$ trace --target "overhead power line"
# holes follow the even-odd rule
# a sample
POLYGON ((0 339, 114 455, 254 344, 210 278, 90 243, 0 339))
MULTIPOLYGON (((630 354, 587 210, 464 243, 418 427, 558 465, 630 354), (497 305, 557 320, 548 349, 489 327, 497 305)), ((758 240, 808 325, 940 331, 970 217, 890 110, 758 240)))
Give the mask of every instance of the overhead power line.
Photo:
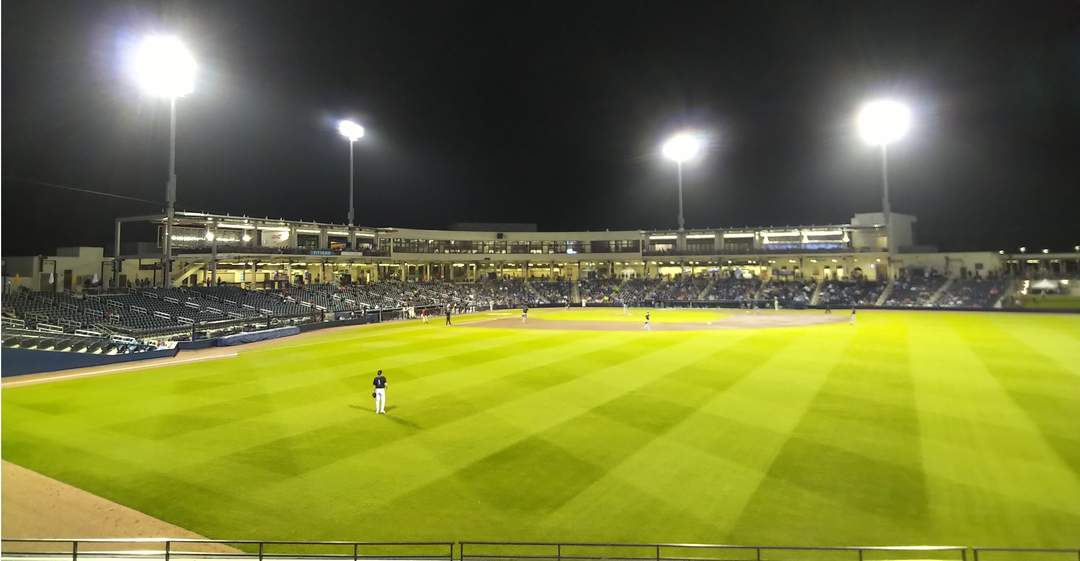
POLYGON ((85 188, 30 179, 11 177, 4 177, 3 181, 10 181, 23 184, 41 186, 76 192, 96 195, 151 204, 161 206, 164 202, 123 195, 85 188))

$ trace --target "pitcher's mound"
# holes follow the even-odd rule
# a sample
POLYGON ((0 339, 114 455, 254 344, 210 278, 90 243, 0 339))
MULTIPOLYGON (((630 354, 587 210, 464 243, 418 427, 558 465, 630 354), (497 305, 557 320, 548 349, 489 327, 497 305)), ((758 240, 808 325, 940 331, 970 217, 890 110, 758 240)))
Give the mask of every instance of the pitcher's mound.
MULTIPOLYGON (((842 315, 821 315, 798 314, 789 315, 773 314, 737 314, 708 322, 653 322, 650 326, 651 331, 694 331, 791 327, 842 323, 848 320, 842 315)), ((590 321, 531 319, 523 323, 519 318, 509 317, 468 323, 463 326, 471 327, 521 329, 573 330, 584 331, 643 331, 643 323, 620 321, 590 321)))

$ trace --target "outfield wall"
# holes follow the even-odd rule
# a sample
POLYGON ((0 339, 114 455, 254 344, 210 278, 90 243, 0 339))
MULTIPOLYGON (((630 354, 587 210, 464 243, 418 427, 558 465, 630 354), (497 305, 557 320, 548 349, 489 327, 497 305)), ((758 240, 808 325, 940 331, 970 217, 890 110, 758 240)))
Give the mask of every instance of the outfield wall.
POLYGON ((2 367, 0 374, 4 377, 49 372, 158 358, 174 357, 179 352, 177 348, 127 354, 105 355, 86 353, 35 350, 12 348, 3 348, 0 352, 2 367))

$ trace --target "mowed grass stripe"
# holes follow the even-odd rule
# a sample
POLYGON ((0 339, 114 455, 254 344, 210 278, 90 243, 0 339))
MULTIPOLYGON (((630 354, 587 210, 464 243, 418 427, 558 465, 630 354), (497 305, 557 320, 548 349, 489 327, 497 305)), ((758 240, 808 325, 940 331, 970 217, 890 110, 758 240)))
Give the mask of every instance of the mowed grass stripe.
MULTIPOLYGON (((800 336, 794 331, 763 332, 713 354, 635 392, 593 410, 603 434, 617 434, 626 429, 633 431, 623 438, 635 445, 625 447, 625 454, 605 459, 603 476, 543 520, 540 526, 549 539, 566 532, 573 519, 605 516, 614 508, 620 508, 640 523, 629 527, 614 527, 602 540, 653 540, 698 541, 722 537, 747 498, 739 496, 741 490, 753 488, 769 461, 752 465, 753 458, 769 448, 769 437, 746 439, 723 430, 735 426, 715 413, 724 413, 732 391, 757 384, 772 385, 769 381, 753 380, 782 363, 800 336), (658 396, 655 405, 641 408, 638 415, 646 420, 634 418, 632 403, 643 399, 638 393, 658 396), (706 369, 718 363, 725 365, 720 371, 706 369), (624 426, 609 426, 613 422, 624 426)), ((588 437, 576 435, 576 427, 568 423, 552 441, 564 441, 567 448, 588 450, 588 437)), ((753 430, 757 427, 741 425, 741 430, 753 430)), ((787 415, 790 409, 777 408, 787 415)), ((785 399, 785 406, 796 400, 785 399)), ((794 352, 806 352, 808 346, 794 352)))
POLYGON ((1076 393, 1075 334, 1080 317, 866 311, 854 328, 845 324, 786 329, 670 333, 465 329, 410 323, 342 331, 243 351, 238 358, 3 391, 4 457, 213 537, 324 539, 503 539, 811 543, 973 543, 1070 546, 1080 521, 1080 487, 1075 470, 1045 435, 1078 426, 1067 407, 1045 407, 1036 421, 1032 396, 1069 405, 1076 393), (391 374, 390 416, 371 413, 370 378, 377 367, 391 374), (879 495, 907 476, 905 468, 916 470, 924 488, 889 508, 879 495), (918 465, 906 463, 914 443, 918 465))
MULTIPOLYGON (((389 531, 400 537, 409 517, 456 519, 463 525, 469 518, 453 500, 416 500, 432 494, 441 497, 459 496, 468 486, 468 475, 478 468, 514 456, 516 451, 532 450, 522 444, 543 431, 580 415, 595 406, 647 383, 693 361, 695 353, 682 351, 701 347, 701 342, 678 337, 652 337, 658 334, 639 334, 619 346, 623 359, 570 381, 532 393, 525 398, 503 403, 493 403, 492 407, 466 419, 366 453, 367 478, 383 483, 370 490, 359 504, 381 513, 389 531), (472 434, 484 436, 476 439, 461 437, 472 434)), ((352 470, 346 462, 311 475, 334 478, 352 470)), ((532 480, 526 472, 516 478, 523 487, 536 489, 550 487, 543 482, 532 480)), ((560 460, 549 464, 554 470, 569 465, 560 460)))
MULTIPOLYGON (((181 457, 167 460, 184 464, 201 462, 218 457, 225 450, 234 450, 237 441, 246 441, 256 445, 295 434, 294 426, 316 431, 322 426, 318 420, 314 428, 308 425, 315 418, 330 423, 344 416, 354 419, 357 414, 368 411, 371 373, 341 377, 339 367, 327 372, 314 368, 294 373, 289 379, 271 375, 266 382, 235 388, 231 398, 223 391, 216 401, 178 410, 174 405, 169 414, 157 414, 146 417, 116 419, 116 410, 106 399, 100 403, 101 411, 107 413, 108 425, 94 425, 80 428, 88 444, 106 444, 111 438, 99 428, 120 432, 126 437, 127 446, 111 452, 132 458, 150 454, 166 458, 177 449, 190 450, 181 457)), ((536 335, 522 334, 514 338, 477 341, 473 338, 458 336, 456 353, 442 355, 447 364, 456 364, 457 357, 481 355, 493 361, 501 355, 496 341, 523 343, 536 335)), ((533 347, 533 352, 541 355, 567 341, 549 337, 533 347)), ((394 360, 427 355, 419 352, 385 356, 388 366, 407 365, 394 360)), ((163 376, 156 387, 148 389, 153 395, 168 394, 169 379, 163 376)), ((144 409, 170 411, 168 407, 152 404, 132 407, 132 411, 145 413, 144 409)))
POLYGON ((1080 483, 1043 440, 1035 428, 965 342, 953 325, 924 321, 911 331, 909 349, 919 411, 923 465, 928 487, 930 527, 926 530, 927 540, 942 543, 950 539, 972 541, 978 538, 990 545, 1065 545, 1062 538, 1073 533, 1069 528, 1080 527, 1080 483), (1025 543, 1018 542, 1016 536, 1043 536, 1025 543), (1046 481, 1057 482, 1052 488, 1040 484, 1046 481))
POLYGON ((958 333, 982 363, 986 371, 994 377, 1019 408, 1023 410, 1038 428, 1049 445, 1075 473, 1080 473, 1080 433, 1077 413, 1080 409, 1080 378, 1065 370, 998 326, 992 324, 975 334, 969 329, 958 329, 958 333), (1003 348, 1011 349, 1008 358, 1000 357, 997 351, 1003 348))
POLYGON ((830 524, 851 524, 850 520, 874 519, 860 539, 860 543, 878 543, 881 531, 921 534, 926 524, 927 499, 921 466, 918 420, 915 410, 914 390, 908 363, 905 322, 889 319, 878 331, 857 328, 854 336, 771 466, 734 529, 739 540, 753 534, 772 543, 782 528, 802 528, 805 533, 812 528, 826 536, 843 530, 830 524), (869 355, 879 357, 878 371, 873 377, 863 366, 869 355), (842 430, 849 421, 867 425, 871 431, 842 430), (817 515, 829 509, 840 514, 823 520, 817 515), (873 438, 884 431, 888 438, 873 438), (831 477, 836 473, 845 473, 843 478, 831 477))

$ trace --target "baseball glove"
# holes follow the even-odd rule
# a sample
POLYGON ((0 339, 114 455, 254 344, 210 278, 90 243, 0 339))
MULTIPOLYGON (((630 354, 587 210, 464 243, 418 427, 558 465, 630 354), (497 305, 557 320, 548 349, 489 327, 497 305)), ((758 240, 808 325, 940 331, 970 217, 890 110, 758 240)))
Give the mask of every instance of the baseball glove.
POLYGON ((372 398, 375 398, 376 396, 376 392, 374 392, 371 394, 372 398))

